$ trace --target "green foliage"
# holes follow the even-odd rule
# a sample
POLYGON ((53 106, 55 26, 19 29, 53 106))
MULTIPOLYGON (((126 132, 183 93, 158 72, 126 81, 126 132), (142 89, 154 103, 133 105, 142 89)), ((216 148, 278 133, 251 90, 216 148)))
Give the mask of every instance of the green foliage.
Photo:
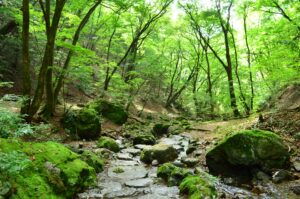
POLYGON ((0 152, 0 174, 10 176, 15 176, 18 174, 33 165, 32 164, 32 163, 24 153, 20 151, 13 151, 6 153, 0 152))
POLYGON ((25 135, 29 135, 33 134, 34 130, 31 125, 24 123, 24 121, 19 114, 15 113, 14 113, 3 108, 0 108, 0 137, 3 138, 16 137, 20 137, 25 135))

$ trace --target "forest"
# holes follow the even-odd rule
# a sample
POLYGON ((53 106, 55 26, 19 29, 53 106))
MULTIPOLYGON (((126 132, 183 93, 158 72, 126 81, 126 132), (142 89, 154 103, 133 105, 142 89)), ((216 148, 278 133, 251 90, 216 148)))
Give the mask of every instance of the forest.
POLYGON ((300 192, 300 0, 75 0, 0 0, 0 198, 25 199, 36 198, 49 199, 64 198, 87 199, 118 198, 149 199, 264 198, 297 199, 300 192))

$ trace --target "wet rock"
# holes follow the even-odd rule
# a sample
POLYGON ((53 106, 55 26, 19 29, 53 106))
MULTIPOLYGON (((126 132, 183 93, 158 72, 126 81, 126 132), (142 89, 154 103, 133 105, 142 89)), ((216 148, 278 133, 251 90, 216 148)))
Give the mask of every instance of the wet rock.
POLYGON ((188 166, 189 167, 193 167, 198 164, 199 160, 196 158, 187 157, 183 157, 181 160, 181 162, 188 166))
POLYGON ((275 183, 280 183, 284 181, 292 180, 293 178, 292 174, 288 171, 284 170, 280 170, 276 172, 275 172, 272 177, 272 181, 275 183))
POLYGON ((292 191, 293 191, 293 193, 297 194, 295 195, 300 195, 300 185, 297 185, 293 186, 289 189, 292 191))
POLYGON ((153 160, 151 164, 153 166, 158 166, 159 164, 160 163, 156 160, 153 160))
POLYGON ((148 164, 151 164, 153 160, 157 160, 159 163, 163 163, 167 162, 172 161, 178 157, 177 152, 171 145, 159 144, 153 146, 145 148, 142 150, 140 158, 141 160, 142 161, 148 164))
POLYGON ((139 163, 135 161, 131 160, 130 161, 126 160, 115 160, 117 161, 112 161, 111 164, 117 166, 135 166, 139 165, 139 163))
POLYGON ((122 188, 122 184, 118 182, 113 181, 109 181, 108 180, 104 181, 104 182, 100 184, 100 188, 102 193, 107 193, 116 191, 120 191, 122 188))
POLYGON ((151 134, 141 134, 137 135, 137 136, 133 138, 133 143, 134 145, 141 144, 149 145, 153 145, 157 142, 156 141, 155 137, 151 134))
POLYGON ((300 158, 297 158, 293 163, 293 165, 294 169, 298 172, 300 172, 300 158))
POLYGON ((158 168, 157 172, 157 176, 163 179, 167 182, 169 186, 172 186, 179 185, 183 179, 189 175, 192 175, 192 172, 186 169, 181 168, 176 166, 171 163, 166 163, 164 164, 158 168))
POLYGON ((127 149, 123 149, 122 152, 124 153, 128 153, 133 155, 134 156, 139 155, 141 151, 140 149, 130 148, 125 148, 127 149))
POLYGON ((197 151, 197 147, 193 145, 189 145, 187 150, 186 153, 186 154, 190 154, 194 152, 196 149, 197 151))
POLYGON ((122 160, 132 160, 132 155, 128 153, 118 153, 117 155, 117 159, 122 160))
POLYGON ((179 160, 175 160, 173 163, 175 166, 180 167, 184 167, 184 164, 179 160))
POLYGON ((288 148, 284 145, 282 140, 275 134, 267 131, 253 130, 248 131, 244 131, 236 133, 226 138, 222 141, 216 146, 211 149, 206 155, 206 163, 210 171, 215 175, 219 175, 237 177, 243 180, 251 180, 252 176, 250 170, 254 167, 259 167, 262 171, 269 172, 274 169, 279 169, 287 167, 289 163, 289 155, 288 148), (235 172, 239 170, 239 173, 235 172))
POLYGON ((120 150, 118 143, 113 139, 109 137, 103 136, 101 137, 100 138, 97 143, 97 146, 101 148, 105 148, 110 150, 114 152, 119 152, 120 150))
POLYGON ((115 191, 108 193, 104 194, 104 198, 109 199, 122 198, 127 197, 131 197, 135 196, 139 194, 139 191, 138 190, 134 188, 124 187, 125 188, 121 188, 123 189, 119 191, 115 191))
POLYGON ((158 199, 162 198, 167 197, 170 199, 173 198, 179 198, 179 188, 176 186, 165 187, 165 186, 158 184, 156 184, 150 187, 151 192, 155 195, 156 195, 160 196, 156 199, 160 198, 158 199))
POLYGON ((146 178, 142 179, 132 180, 125 182, 125 184, 126 186, 136 188, 141 188, 150 186, 150 185, 153 181, 153 180, 149 178, 146 178))
POLYGON ((271 177, 265 173, 261 171, 258 171, 254 176, 256 179, 261 181, 265 183, 269 182, 271 179, 271 177))
POLYGON ((144 149, 151 146, 151 145, 138 144, 138 145, 133 146, 137 149, 143 150, 144 149))
POLYGON ((204 153, 203 150, 196 150, 194 153, 195 156, 200 156, 204 153))
POLYGON ((125 181, 133 179, 145 178, 147 176, 148 172, 145 167, 141 166, 124 166, 121 168, 125 171, 122 173, 118 173, 118 174, 113 172, 116 167, 110 167, 108 170, 108 176, 111 178, 117 178, 121 179, 125 181))

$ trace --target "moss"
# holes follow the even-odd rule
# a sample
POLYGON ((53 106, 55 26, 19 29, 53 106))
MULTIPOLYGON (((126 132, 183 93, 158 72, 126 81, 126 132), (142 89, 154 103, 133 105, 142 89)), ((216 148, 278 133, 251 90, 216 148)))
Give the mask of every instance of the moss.
POLYGON ((289 155, 287 147, 283 143, 279 136, 271 132, 258 130, 248 130, 244 131, 238 132, 226 138, 214 147, 207 153, 206 157, 206 161, 209 168, 213 173, 217 175, 222 174, 231 176, 236 174, 236 169, 239 169, 243 174, 242 170, 244 170, 244 174, 248 176, 251 167, 256 167, 258 166, 265 171, 268 172, 275 168, 279 169, 287 166, 289 162, 289 155))
POLYGON ((94 168, 97 173, 102 172, 104 168, 104 160, 92 152, 87 150, 85 150, 81 155, 81 159, 86 162, 90 166, 94 168))
POLYGON ((136 136, 133 139, 133 143, 134 145, 141 144, 152 145, 156 143, 156 141, 155 137, 151 134, 140 134, 136 136))
POLYGON ((203 179, 199 176, 189 176, 185 178, 184 178, 179 187, 181 193, 186 194, 188 195, 190 199, 204 199, 208 198, 212 199, 217 198, 217 193, 216 189, 213 184, 203 179))
POLYGON ((142 161, 148 164, 152 163, 153 160, 157 160, 160 163, 165 163, 171 161, 172 161, 178 157, 177 152, 171 145, 159 144, 146 148, 142 150, 140 158, 141 160, 142 161))
POLYGON ((113 172, 118 174, 119 173, 123 173, 124 171, 125 170, 119 167, 116 167, 113 171, 113 172))
POLYGON ((12 198, 20 198, 24 199, 31 198, 72 198, 77 193, 83 189, 95 184, 96 180, 96 174, 94 169, 85 162, 81 160, 79 155, 76 154, 63 145, 54 142, 34 143, 11 140, 0 139, 0 148, 2 152, 8 153, 12 151, 19 150, 28 156, 32 163, 30 168, 13 175, 9 176, 12 180, 12 183, 15 191, 12 196, 12 198))
POLYGON ((95 101, 90 104, 89 105, 90 108, 95 109, 98 113, 99 114, 103 115, 103 116, 116 124, 120 125, 124 124, 127 120, 128 118, 128 114, 121 105, 119 105, 115 103, 109 102, 105 100, 98 100, 96 101, 95 101))
POLYGON ((68 112, 63 116, 62 123, 64 128, 69 130, 72 135, 77 136, 82 139, 94 139, 99 137, 101 130, 100 117, 99 115, 94 109, 85 107, 84 109, 72 111, 74 110, 72 110, 68 112))
POLYGON ((54 191, 52 186, 50 186, 46 180, 40 174, 32 172, 27 172, 29 173, 24 173, 21 175, 15 177, 15 187, 16 191, 12 196, 13 199, 15 198, 22 199, 42 198, 49 199, 57 199, 62 198, 60 199, 66 198, 54 191))
POLYGON ((158 168, 157 172, 157 176, 167 181, 168 185, 171 186, 179 185, 184 178, 190 175, 192 175, 192 172, 186 169, 182 168, 176 166, 171 163, 166 163, 164 164, 158 168))
POLYGON ((119 152, 120 150, 119 146, 114 139, 113 139, 109 137, 103 136, 98 140, 97 145, 97 146, 101 148, 105 148, 110 150, 114 152, 119 152))

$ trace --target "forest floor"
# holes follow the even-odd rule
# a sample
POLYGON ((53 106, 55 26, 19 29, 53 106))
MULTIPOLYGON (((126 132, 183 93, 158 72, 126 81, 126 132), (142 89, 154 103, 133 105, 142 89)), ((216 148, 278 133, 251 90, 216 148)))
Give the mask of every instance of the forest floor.
MULTIPOLYGON (((106 166, 105 171, 98 176, 98 188, 86 191, 78 196, 80 198, 88 198, 110 193, 110 197, 104 197, 107 198, 184 198, 180 196, 178 188, 166 186, 156 175, 157 166, 145 165, 139 161, 139 156, 137 150, 141 151, 132 145, 126 145, 122 136, 123 127, 114 124, 109 121, 105 121, 102 125, 102 134, 109 135, 117 140, 123 147, 122 152, 109 156, 106 166), (113 170, 122 167, 126 171, 121 175, 117 175, 113 170), (137 172, 132 173, 133 170, 137 172), (142 185, 137 184, 142 183, 142 185)), ((262 123, 258 123, 258 115, 255 114, 248 118, 238 119, 226 121, 215 121, 201 122, 190 120, 190 128, 182 132, 177 136, 159 139, 158 142, 167 142, 176 145, 182 145, 184 149, 191 140, 195 140, 199 143, 197 159, 200 161, 197 166, 207 170, 205 160, 205 154, 212 146, 231 132, 253 128, 260 128, 273 131, 279 133, 292 152, 292 164, 299 160, 300 154, 300 140, 294 138, 300 130, 300 113, 298 110, 269 113, 262 113, 264 120, 262 123)), ((258 198, 287 198, 296 199, 298 197, 290 191, 290 188, 300 184, 300 173, 292 169, 293 175, 297 180, 291 182, 289 181, 279 184, 269 183, 262 186, 252 186, 242 185, 242 189, 235 186, 229 186, 224 183, 219 183, 219 191, 225 194, 225 198, 245 198, 249 197, 258 198), (270 197, 271 191, 274 195, 270 197)), ((63 130, 59 126, 60 132, 56 134, 48 132, 38 138, 37 141, 42 141, 53 140, 64 143, 75 148, 80 147, 91 150, 97 150, 96 142, 78 141, 70 141, 63 130)), ((8 109, 13 112, 19 112, 19 103, 8 101, 1 101, 0 106, 8 109)), ((154 107, 148 107, 145 111, 154 115, 159 115, 167 113, 162 107, 154 107)), ((52 120, 52 124, 56 126, 59 125, 60 115, 52 120)), ((176 113, 172 112, 167 114, 171 121, 176 113)), ((67 107, 60 107, 58 112, 62 112, 67 107)), ((139 124, 140 123, 131 119, 129 123, 139 124)), ((68 107, 73 106, 78 107, 74 104, 69 104, 68 107)), ((155 122, 160 122, 156 118, 155 122)))

